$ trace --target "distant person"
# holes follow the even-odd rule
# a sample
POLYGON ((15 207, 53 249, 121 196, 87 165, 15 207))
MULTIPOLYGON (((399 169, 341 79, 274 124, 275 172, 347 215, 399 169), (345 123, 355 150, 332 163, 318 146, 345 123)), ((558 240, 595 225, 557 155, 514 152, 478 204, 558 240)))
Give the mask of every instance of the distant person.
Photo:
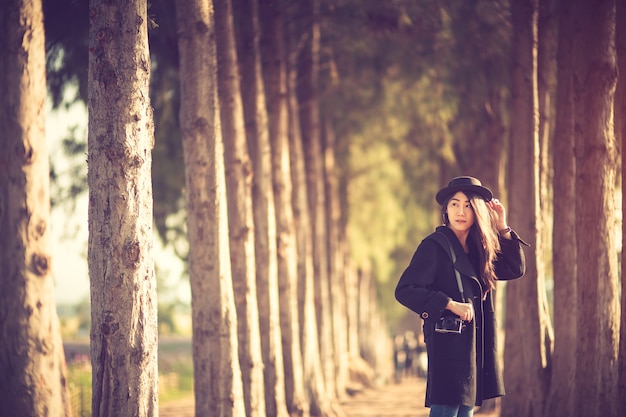
POLYGON ((394 339, 394 379, 396 383, 400 383, 404 374, 406 367, 406 358, 405 343, 404 336, 400 334, 397 334, 394 339))
POLYGON ((496 353, 496 329, 493 294, 497 280, 509 280, 521 277, 525 271, 525 261, 521 245, 525 244, 508 225, 505 208, 477 178, 465 176, 455 178, 435 195, 440 206, 444 225, 439 227, 419 244, 409 265, 401 276, 395 291, 396 300, 423 318, 423 330, 428 356, 427 384, 425 405, 430 408, 430 417, 473 417, 474 407, 482 404, 483 400, 504 395, 503 380, 496 353))
POLYGON ((414 373, 414 360, 416 356, 417 352, 417 339, 416 339, 413 331, 406 331, 404 337, 404 350, 406 354, 406 367, 405 374, 408 376, 412 376, 414 373))
POLYGON ((414 361, 416 368, 416 372, 418 377, 425 378, 427 376, 428 362, 425 342, 424 341, 423 332, 419 332, 419 337, 417 341, 417 346, 416 355, 414 361))

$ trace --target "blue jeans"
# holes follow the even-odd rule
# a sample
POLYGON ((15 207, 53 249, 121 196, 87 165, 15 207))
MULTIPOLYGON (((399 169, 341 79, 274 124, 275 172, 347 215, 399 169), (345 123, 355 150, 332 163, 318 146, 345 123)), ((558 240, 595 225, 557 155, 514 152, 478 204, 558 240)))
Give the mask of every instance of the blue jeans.
POLYGON ((472 417, 474 407, 467 406, 463 405, 449 405, 431 404, 429 417, 472 417))

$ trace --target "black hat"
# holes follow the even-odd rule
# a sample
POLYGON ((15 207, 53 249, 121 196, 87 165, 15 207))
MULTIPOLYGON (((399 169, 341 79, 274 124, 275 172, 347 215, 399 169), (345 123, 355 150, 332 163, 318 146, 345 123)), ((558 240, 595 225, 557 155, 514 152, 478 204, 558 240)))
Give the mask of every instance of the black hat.
POLYGON ((440 189, 436 195, 436 200, 441 206, 449 196, 454 194, 459 191, 469 191, 480 195, 485 201, 489 201, 493 198, 493 194, 488 188, 484 187, 478 179, 468 176, 461 176, 453 179, 449 182, 447 187, 440 189))

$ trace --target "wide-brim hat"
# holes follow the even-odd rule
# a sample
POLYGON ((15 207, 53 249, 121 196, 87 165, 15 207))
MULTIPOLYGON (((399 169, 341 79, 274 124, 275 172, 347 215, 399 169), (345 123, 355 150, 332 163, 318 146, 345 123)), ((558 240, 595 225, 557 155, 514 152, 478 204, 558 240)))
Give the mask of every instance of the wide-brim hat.
POLYGON ((485 201, 489 201, 493 198, 493 194, 488 188, 484 187, 478 179, 470 176, 462 176, 452 179, 447 186, 438 191, 436 195, 436 202, 442 206, 448 197, 460 191, 465 191, 472 192, 481 196, 485 201))

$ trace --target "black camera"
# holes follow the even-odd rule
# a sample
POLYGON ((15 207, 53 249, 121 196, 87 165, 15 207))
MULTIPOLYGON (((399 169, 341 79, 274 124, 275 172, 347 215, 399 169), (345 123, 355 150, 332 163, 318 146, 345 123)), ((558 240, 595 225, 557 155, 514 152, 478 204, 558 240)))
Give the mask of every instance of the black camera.
POLYGON ((442 316, 436 323, 435 327, 435 331, 439 333, 452 333, 461 334, 463 327, 463 321, 459 317, 453 316, 442 316))

